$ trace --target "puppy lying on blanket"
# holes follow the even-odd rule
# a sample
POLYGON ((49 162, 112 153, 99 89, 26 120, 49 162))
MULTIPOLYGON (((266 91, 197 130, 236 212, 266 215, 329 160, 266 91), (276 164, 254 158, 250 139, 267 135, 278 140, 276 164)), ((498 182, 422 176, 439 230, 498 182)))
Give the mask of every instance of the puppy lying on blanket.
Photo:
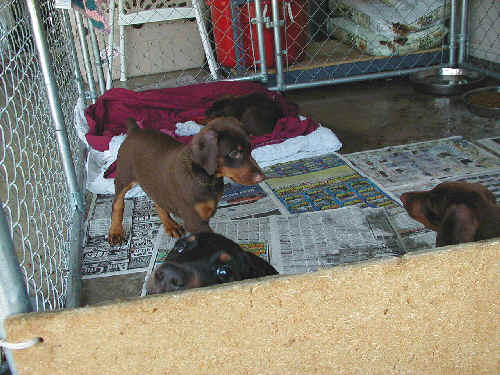
POLYGON ((226 116, 235 117, 243 123, 245 129, 250 136, 260 136, 272 133, 276 123, 283 115, 282 111, 279 105, 266 95, 262 93, 253 93, 236 97, 228 96, 214 102, 206 111, 206 115, 209 119, 219 117, 226 116))
POLYGON ((153 272, 147 282, 147 294, 155 294, 164 292, 194 288, 278 274, 272 266, 258 256, 245 251, 237 244, 221 235, 213 233, 199 233, 179 239, 167 257, 166 262, 158 266, 153 272))
POLYGON ((401 195, 401 201, 410 216, 421 223, 426 227, 437 232, 436 246, 442 246, 482 240, 491 238, 500 237, 500 208, 493 194, 482 184, 461 182, 446 182, 438 185, 431 190, 419 192, 408 192, 401 195))
POLYGON ((213 215, 223 191, 223 176, 228 177, 242 185, 255 185, 264 179, 264 175, 250 154, 250 142, 239 121, 233 118, 220 118, 211 122, 193 137, 190 144, 185 145, 176 141, 168 135, 152 130, 140 130, 133 119, 127 119, 128 135, 120 147, 117 158, 117 170, 115 180, 115 196, 112 207, 112 212, 108 240, 109 244, 117 244, 123 241, 124 234, 122 225, 125 193, 138 183, 154 202, 167 234, 175 238, 180 237, 184 229, 169 216, 171 212, 184 220, 184 227, 188 232, 211 231, 208 222, 213 215))

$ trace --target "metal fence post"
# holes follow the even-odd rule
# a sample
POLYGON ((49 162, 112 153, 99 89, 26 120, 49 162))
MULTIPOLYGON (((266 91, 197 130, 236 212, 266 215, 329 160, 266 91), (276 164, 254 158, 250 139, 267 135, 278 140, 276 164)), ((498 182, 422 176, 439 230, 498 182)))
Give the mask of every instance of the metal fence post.
POLYGON ((468 9, 469 5, 468 0, 462 0, 462 6, 460 18, 460 26, 459 41, 458 64, 462 64, 465 62, 466 54, 466 48, 467 48, 466 44, 468 35, 467 34, 467 27, 468 9))
POLYGON ((71 27, 70 17, 68 10, 63 10, 63 20, 66 30, 69 43, 69 47, 71 55, 73 60, 75 81, 76 81, 80 97, 85 98, 85 94, 81 72, 79 66, 76 48, 71 27))
POLYGON ((261 0, 255 0, 255 6, 256 20, 258 40, 258 47, 260 59, 260 69, 262 77, 261 82, 267 82, 268 79, 267 74, 266 55, 264 37, 264 26, 265 20, 264 22, 261 5, 261 0))
MULTIPOLYGON (((78 236, 80 231, 79 224, 82 220, 84 209, 83 196, 79 187, 71 152, 63 114, 59 100, 56 83, 51 65, 45 31, 40 22, 40 9, 37 1, 33 0, 27 0, 28 9, 30 16, 36 46, 39 54, 41 66, 48 97, 52 117, 54 124, 59 151, 69 193, 68 197, 73 214, 80 218, 79 220, 73 220, 73 225, 78 225, 73 229, 74 235, 78 236)), ((79 275, 80 269, 74 263, 71 267, 72 274, 70 279, 71 283, 68 297, 69 305, 74 305, 78 303, 81 281, 79 275)), ((76 258, 75 252, 79 254, 80 248, 80 244, 73 238, 70 251, 72 260, 76 258)))
POLYGON ((279 15, 279 0, 271 0, 272 8, 273 25, 274 35, 275 52, 276 66, 276 89, 280 91, 284 89, 284 81, 283 62, 282 58, 283 52, 281 44, 281 26, 282 22, 279 15))
POLYGON ((453 67, 456 65, 456 30, 457 0, 451 0, 451 15, 450 19, 449 42, 449 65, 453 67))
POLYGON ((94 57, 94 60, 97 73, 99 88, 99 93, 102 95, 105 91, 105 82, 101 59, 100 54, 99 46, 95 30, 92 24, 90 19, 88 19, 88 29, 90 33, 91 45, 94 57))
POLYGON ((211 46, 210 41, 209 35, 204 21, 202 13, 202 8, 199 0, 192 0, 192 4, 194 9, 197 22, 197 25, 200 35, 204 51, 205 51, 207 61, 213 80, 218 80, 217 65, 213 51, 211 46))
POLYGON ((106 90, 112 89, 112 83, 113 79, 112 74, 113 61, 114 47, 114 26, 115 18, 114 14, 115 10, 115 0, 110 0, 109 5, 109 12, 110 32, 108 37, 107 58, 106 83, 106 90))
POLYGON ((94 104, 97 96, 93 73, 92 65, 90 59, 90 55, 88 50, 88 46, 87 42, 83 23, 82 16, 78 11, 74 11, 77 27, 79 35, 82 52, 83 57, 85 66, 88 84, 90 92, 92 98, 91 99, 94 104))
MULTIPOLYGON (((0 339, 6 339, 6 335, 3 323, 8 316, 32 311, 32 306, 27 293, 26 288, 14 247, 14 246, 4 212, 2 202, 0 202, 0 296, 0 339)), ((9 350, 5 350, 6 357, 12 374, 16 374, 15 366, 13 358, 9 350)))
POLYGON ((120 50, 120 81, 125 83, 126 79, 126 66, 125 43, 125 27, 121 24, 122 20, 121 19, 123 8, 123 0, 119 0, 118 5, 118 16, 119 30, 119 34, 120 42, 119 40, 120 50))

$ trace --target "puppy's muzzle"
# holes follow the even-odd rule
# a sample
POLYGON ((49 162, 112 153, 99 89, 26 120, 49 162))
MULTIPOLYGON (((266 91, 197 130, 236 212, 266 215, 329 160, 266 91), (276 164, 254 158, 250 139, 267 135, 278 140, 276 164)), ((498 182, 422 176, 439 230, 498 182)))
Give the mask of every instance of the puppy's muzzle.
POLYGON ((195 288, 200 287, 200 278, 196 273, 186 269, 174 263, 167 262, 163 264, 155 270, 155 285, 154 289, 159 293, 195 288))

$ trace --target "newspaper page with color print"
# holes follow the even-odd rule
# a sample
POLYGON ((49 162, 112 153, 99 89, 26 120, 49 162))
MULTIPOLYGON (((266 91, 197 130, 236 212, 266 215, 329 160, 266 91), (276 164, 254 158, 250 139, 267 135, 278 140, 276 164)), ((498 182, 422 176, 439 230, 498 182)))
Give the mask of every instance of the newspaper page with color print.
POLYGON ((359 170, 355 170, 340 154, 328 154, 323 156, 298 160, 285 163, 276 164, 265 169, 266 179, 263 184, 265 188, 274 198, 276 203, 280 206, 282 214, 287 215, 305 212, 312 212, 351 206, 368 207, 389 207, 397 205, 396 201, 378 186, 375 181, 362 175, 359 170))

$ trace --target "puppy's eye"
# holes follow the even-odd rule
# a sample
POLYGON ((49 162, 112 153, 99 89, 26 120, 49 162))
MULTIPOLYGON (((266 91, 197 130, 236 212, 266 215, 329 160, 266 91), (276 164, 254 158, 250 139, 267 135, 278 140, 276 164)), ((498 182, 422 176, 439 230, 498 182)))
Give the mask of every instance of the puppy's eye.
POLYGON ((186 247, 186 245, 184 242, 180 242, 179 240, 179 242, 175 244, 173 248, 168 254, 169 255, 177 254, 181 254, 185 251, 186 247))
POLYGON ((185 252, 195 248, 198 246, 198 241, 196 236, 194 235, 187 235, 182 238, 178 239, 174 245, 173 249, 167 254, 167 258, 175 255, 176 254, 182 254, 185 252))
POLYGON ((437 225, 441 222, 441 218, 435 213, 432 211, 428 210, 425 215, 431 224, 433 224, 437 225))
POLYGON ((216 270, 216 274, 219 281, 223 283, 228 282, 232 280, 232 272, 231 268, 227 265, 220 265, 216 270))
POLYGON ((243 157, 241 156, 243 156, 241 152, 237 150, 234 150, 230 152, 227 156, 232 159, 239 159, 243 157))

